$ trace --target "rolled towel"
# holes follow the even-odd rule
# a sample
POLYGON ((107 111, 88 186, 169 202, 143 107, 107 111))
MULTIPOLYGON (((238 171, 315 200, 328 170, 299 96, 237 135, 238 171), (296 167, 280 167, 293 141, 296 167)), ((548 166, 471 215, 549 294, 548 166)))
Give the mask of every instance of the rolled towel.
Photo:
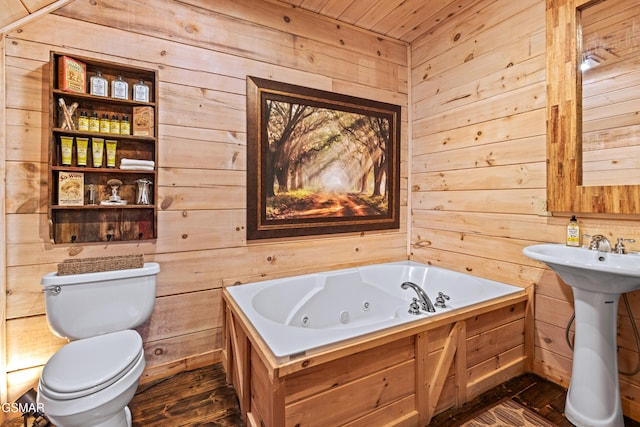
POLYGON ((150 160, 142 160, 132 159, 122 158, 121 161, 121 168, 126 165, 127 166, 141 166, 154 168, 155 166, 155 162, 150 160))
POLYGON ((120 168, 122 170, 138 170, 153 171, 155 167, 150 166, 136 165, 122 165, 121 163, 120 168))

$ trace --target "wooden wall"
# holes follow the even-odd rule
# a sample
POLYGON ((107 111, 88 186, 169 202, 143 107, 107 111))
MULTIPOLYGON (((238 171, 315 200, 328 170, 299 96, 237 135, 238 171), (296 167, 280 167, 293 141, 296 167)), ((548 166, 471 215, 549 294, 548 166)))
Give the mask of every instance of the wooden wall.
MULTIPOLYGON (((568 217, 548 217, 541 212, 546 195, 545 109, 546 105, 545 52, 545 0, 527 0, 508 3, 480 0, 466 13, 455 15, 443 23, 433 32, 411 45, 411 73, 412 133, 410 186, 412 216, 410 230, 411 258, 480 276, 522 286, 535 285, 536 295, 535 318, 535 372, 566 387, 570 378, 572 354, 565 341, 564 330, 573 312, 572 291, 552 272, 522 254, 522 247, 543 242, 565 242, 568 217)), ((637 218, 578 215, 582 233, 602 233, 613 239, 624 236, 639 240, 637 218)), ((621 302, 619 322, 620 366, 627 371, 633 369, 638 356, 629 320, 621 302)), ((624 412, 638 419, 640 384, 638 378, 621 376, 624 412)), ((640 296, 631 293, 630 300, 634 314, 640 318, 640 296)))
POLYGON ((6 289, 6 365, 9 399, 14 399, 37 381, 42 365, 65 342, 49 332, 39 283, 42 275, 56 269, 56 263, 68 258, 143 253, 147 260, 161 263, 155 310, 150 321, 142 327, 147 363, 144 380, 217 360, 221 346, 221 288, 225 285, 368 263, 407 259, 407 46, 357 30, 262 0, 191 0, 187 1, 113 0, 106 2, 77 0, 62 8, 7 33, 4 41, 6 70, 6 162, 6 289), (398 104, 403 107, 401 229, 393 231, 293 239, 248 243, 245 238, 246 172, 245 77, 251 75, 398 104), (76 245, 53 245, 49 243, 46 210, 48 56, 50 49, 159 70, 159 189, 158 240, 153 242, 76 245))
MULTIPOLYGON (((412 259, 513 284, 536 287, 535 373, 568 386, 572 355, 565 342, 564 329, 573 311, 571 291, 550 270, 521 254, 522 247, 539 242, 564 242, 567 217, 550 217, 541 213, 545 196, 545 0, 529 0, 508 3, 478 0, 470 11, 453 15, 411 46, 409 71, 406 45, 361 31, 260 0, 175 1, 113 0, 107 3, 77 0, 62 9, 8 32, 0 49, 6 81, 6 138, 0 128, 0 141, 6 148, 6 211, 6 332, 9 399, 33 384, 43 363, 62 343, 47 328, 38 280, 64 258, 139 253, 161 263, 157 304, 152 320, 142 329, 149 365, 146 376, 160 375, 215 359, 220 348, 220 288, 233 283, 407 257, 407 239, 412 259), (411 114, 411 126, 404 126, 402 150, 402 226, 398 232, 247 243, 244 238, 245 190, 245 78, 247 74, 402 104, 404 121, 411 114), (158 241, 153 243, 70 246, 48 244, 46 216, 46 60, 51 49, 159 69, 161 98, 159 179, 161 203, 158 241), (410 188, 411 224, 406 223, 407 189, 410 188), (413 144, 406 145, 408 131, 413 144)), ((640 239, 635 217, 579 215, 583 233, 640 239)), ((628 319, 621 303, 619 336, 621 368, 631 370, 638 356, 628 319)), ((621 377, 624 411, 639 420, 640 385, 636 378, 621 377)), ((640 314, 639 296, 630 294, 633 311, 640 314)), ((640 250, 640 242, 629 248, 640 250)))

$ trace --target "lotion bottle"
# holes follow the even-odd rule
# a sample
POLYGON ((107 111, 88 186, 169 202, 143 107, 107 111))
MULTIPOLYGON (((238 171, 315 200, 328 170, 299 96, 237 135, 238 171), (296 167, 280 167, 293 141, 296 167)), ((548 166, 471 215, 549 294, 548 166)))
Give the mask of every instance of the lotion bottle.
POLYGON ((567 226, 567 236, 566 245, 569 246, 580 247, 580 232, 578 223, 575 215, 572 216, 567 226))

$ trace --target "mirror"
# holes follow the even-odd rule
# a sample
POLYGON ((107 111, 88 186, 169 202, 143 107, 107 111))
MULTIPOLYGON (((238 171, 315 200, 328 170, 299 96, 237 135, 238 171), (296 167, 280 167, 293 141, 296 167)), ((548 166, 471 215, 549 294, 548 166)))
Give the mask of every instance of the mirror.
POLYGON ((640 5, 637 0, 593 1, 579 9, 581 20, 581 59, 582 95, 582 184, 586 186, 640 184, 640 117, 637 98, 640 91, 640 5))
MULTIPOLYGON (((583 122, 582 118, 583 98, 582 78, 580 69, 583 42, 581 21, 584 10, 590 7, 616 7, 624 1, 581 0, 547 0, 546 4, 547 134, 547 206, 552 212, 589 213, 636 214, 640 213, 640 186, 629 183, 610 185, 594 180, 585 185, 583 174, 583 157, 588 157, 583 151, 583 122)), ((624 150, 624 156, 617 157, 618 162, 627 160, 630 156, 624 150)), ((631 11, 626 11, 624 15, 628 23, 631 11)), ((609 126, 612 118, 602 120, 609 126)), ((596 22, 599 17, 598 13, 594 13, 596 22)), ((608 84, 616 79, 608 78, 608 84)), ((625 91, 637 93, 637 89, 633 91, 628 89, 625 91)), ((633 2, 624 0, 625 5, 633 2)), ((632 9, 638 10, 634 4, 632 9)), ((606 94, 600 96, 606 99, 606 94)), ((588 180, 593 179, 588 174, 588 180)))

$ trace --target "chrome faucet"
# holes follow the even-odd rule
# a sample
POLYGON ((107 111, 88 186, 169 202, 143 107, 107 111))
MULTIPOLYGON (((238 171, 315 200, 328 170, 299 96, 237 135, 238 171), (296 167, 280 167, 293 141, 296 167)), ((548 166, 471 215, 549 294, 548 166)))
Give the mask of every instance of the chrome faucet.
POLYGON ((405 281, 407 282, 402 283, 401 288, 404 289, 412 288, 417 294, 419 298, 420 304, 422 310, 428 312, 436 312, 435 308, 433 304, 424 290, 418 285, 409 281, 405 281))
POLYGON ((590 235, 584 235, 591 238, 589 245, 589 249, 591 250, 603 252, 612 252, 611 244, 607 237, 601 234, 597 234, 592 236, 590 235))
POLYGON ((635 243, 635 240, 633 239, 617 238, 617 242, 613 250, 616 254, 623 254, 627 253, 626 249, 624 245, 624 242, 635 243))
POLYGON ((623 254, 627 253, 624 242, 635 243, 634 239, 617 238, 617 242, 613 248, 608 238, 601 234, 592 235, 594 236, 584 234, 584 236, 591 239, 589 245, 589 249, 591 250, 603 252, 613 252, 617 254, 623 254))

